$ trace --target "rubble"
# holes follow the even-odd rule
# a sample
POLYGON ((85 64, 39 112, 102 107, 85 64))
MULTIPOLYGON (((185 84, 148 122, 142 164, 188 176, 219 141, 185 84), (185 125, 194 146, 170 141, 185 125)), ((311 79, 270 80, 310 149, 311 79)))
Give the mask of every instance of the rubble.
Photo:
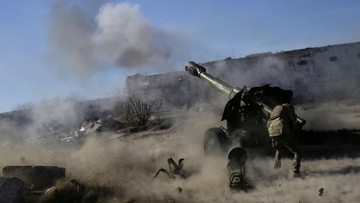
POLYGON ((44 194, 40 197, 38 202, 43 203, 54 203, 75 202, 79 202, 94 203, 101 202, 109 197, 113 193, 111 189, 107 187, 86 185, 74 179, 69 180, 63 180, 59 182, 54 186, 46 190, 44 194))
POLYGON ((21 203, 23 200, 23 196, 22 196, 25 182, 17 178, 12 178, 0 177, 0 202, 5 203, 21 203))
POLYGON ((65 178, 65 173, 66 169, 61 167, 51 166, 5 166, 2 170, 4 176, 7 177, 15 177, 20 179, 24 181, 26 185, 27 188, 33 190, 42 190, 45 188, 53 186, 59 179, 65 178))
POLYGON ((0 203, 30 203, 34 202, 39 203, 49 203, 80 202, 95 203, 107 198, 108 197, 113 195, 112 189, 104 186, 93 186, 88 184, 84 184, 74 179, 69 179, 65 178, 65 168, 53 166, 7 166, 3 168, 3 175, 8 177, 0 177, 0 203))
POLYGON ((157 177, 160 172, 162 172, 166 174, 169 178, 176 178, 176 176, 178 176, 182 178, 186 178, 186 177, 181 171, 181 170, 183 166, 183 162, 184 158, 179 159, 177 165, 176 162, 172 159, 174 158, 169 158, 168 161, 168 170, 164 169, 165 168, 160 168, 157 172, 153 178, 153 180, 157 177))

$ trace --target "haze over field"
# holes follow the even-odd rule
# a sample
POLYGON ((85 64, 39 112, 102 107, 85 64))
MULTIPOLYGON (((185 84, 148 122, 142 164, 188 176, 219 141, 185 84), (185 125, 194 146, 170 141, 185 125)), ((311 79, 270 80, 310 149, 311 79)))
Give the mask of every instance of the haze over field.
POLYGON ((80 148, 71 148, 60 143, 56 146, 42 146, 40 142, 23 143, 9 146, 3 145, 0 154, 0 166, 24 164, 24 159, 28 165, 55 165, 67 168, 67 175, 87 183, 111 186, 115 188, 115 197, 108 202, 168 202, 236 202, 240 201, 251 202, 355 202, 360 198, 360 192, 357 186, 360 170, 360 158, 349 158, 343 157, 324 159, 310 159, 304 157, 301 170, 306 177, 302 179, 294 179, 290 177, 291 160, 285 158, 282 169, 274 171, 272 167, 272 157, 257 156, 251 153, 247 166, 247 177, 254 185, 256 189, 248 193, 242 192, 236 193, 229 191, 226 169, 226 158, 218 157, 205 157, 202 148, 203 132, 210 126, 218 125, 218 115, 208 113, 190 112, 190 117, 169 130, 137 133, 122 139, 113 139, 110 133, 96 134, 90 136, 80 148), (171 156, 176 161, 180 158, 185 158, 183 172, 188 178, 184 180, 179 178, 174 181, 161 172, 156 179, 152 181, 153 176, 160 167, 167 168, 167 160, 171 156), (324 193, 319 197, 319 191, 323 187, 324 193), (178 193, 178 187, 182 188, 182 192, 178 193))

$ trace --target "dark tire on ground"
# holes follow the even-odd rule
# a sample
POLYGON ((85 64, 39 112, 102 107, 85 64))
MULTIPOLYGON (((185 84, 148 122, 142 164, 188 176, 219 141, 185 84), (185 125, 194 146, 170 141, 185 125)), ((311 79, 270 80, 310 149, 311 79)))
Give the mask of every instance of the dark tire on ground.
POLYGON ((210 128, 205 132, 204 143, 204 149, 205 155, 221 155, 225 153, 226 151, 227 138, 225 132, 220 128, 210 128))

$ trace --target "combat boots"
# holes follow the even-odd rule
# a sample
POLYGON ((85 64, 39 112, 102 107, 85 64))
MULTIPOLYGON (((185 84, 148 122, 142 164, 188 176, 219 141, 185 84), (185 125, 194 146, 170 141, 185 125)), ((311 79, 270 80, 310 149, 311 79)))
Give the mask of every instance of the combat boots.
POLYGON ((274 167, 273 165, 274 169, 278 169, 281 168, 281 155, 279 150, 276 150, 274 160, 274 167))

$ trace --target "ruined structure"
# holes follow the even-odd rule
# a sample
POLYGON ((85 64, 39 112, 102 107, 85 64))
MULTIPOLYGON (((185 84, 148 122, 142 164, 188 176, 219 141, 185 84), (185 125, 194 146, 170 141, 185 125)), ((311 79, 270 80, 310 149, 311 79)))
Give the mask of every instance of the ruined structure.
MULTIPOLYGON (((360 96, 360 91, 358 91, 360 71, 360 42, 355 43, 341 44, 314 48, 310 48, 272 53, 271 52, 249 55, 245 57, 236 59, 228 58, 224 60, 202 63, 202 65, 207 68, 208 72, 217 77, 222 78, 227 81, 232 85, 241 87, 245 84, 249 86, 257 86, 269 84, 287 89, 293 90, 295 95, 294 102, 299 103, 311 101, 315 100, 319 101, 358 97, 360 96)), ((145 76, 140 74, 129 76, 126 81, 128 92, 141 91, 146 91, 148 95, 162 97, 168 104, 179 106, 188 106, 196 102, 207 100, 213 93, 206 88, 209 88, 195 79, 187 76, 185 71, 181 71, 162 74, 145 76), (178 95, 190 94, 190 97, 175 97, 174 91, 178 95), (201 92, 200 96, 197 92, 201 92)))
MULTIPOLYGON (((249 87, 260 86, 267 84, 294 91, 293 104, 300 104, 315 101, 321 102, 326 101, 336 101, 344 99, 355 99, 356 104, 360 99, 360 93, 359 89, 360 83, 360 42, 353 43, 272 53, 264 53, 249 55, 245 57, 234 59, 228 58, 224 60, 214 61, 200 64, 206 68, 208 73, 229 83, 229 85, 242 88, 245 84, 249 87)), ((90 130, 99 130, 98 126, 99 122, 105 128, 105 121, 113 121, 115 116, 123 114, 119 98, 111 97, 89 101, 65 101, 65 110, 56 105, 52 106, 31 107, 20 109, 10 112, 0 113, 0 122, 4 124, 0 128, 4 140, 14 139, 13 133, 37 134, 41 138, 54 138, 66 142, 81 135, 87 126, 96 126, 90 130), (61 117, 65 113, 67 118, 61 117), (30 125, 32 131, 28 130, 30 125)), ((139 74, 129 76, 126 81, 127 90, 129 94, 139 93, 152 99, 161 99, 164 113, 163 117, 167 116, 166 112, 176 110, 170 107, 189 108, 197 103, 216 104, 212 106, 221 112, 223 105, 217 105, 215 97, 225 99, 221 102, 226 102, 227 98, 220 93, 214 91, 206 84, 187 74, 185 70, 147 76, 139 74)), ((331 129, 358 129, 358 107, 344 109, 342 116, 337 112, 333 116, 335 124, 341 124, 341 127, 335 127, 331 129), (352 115, 344 115, 351 111, 352 115)), ((323 129, 332 126, 331 115, 327 114, 329 123, 317 125, 310 128, 323 129)), ((307 119, 319 120, 316 111, 307 119)), ((113 122, 109 122, 111 127, 113 122)), ((175 115, 172 111, 171 116, 175 115)))

